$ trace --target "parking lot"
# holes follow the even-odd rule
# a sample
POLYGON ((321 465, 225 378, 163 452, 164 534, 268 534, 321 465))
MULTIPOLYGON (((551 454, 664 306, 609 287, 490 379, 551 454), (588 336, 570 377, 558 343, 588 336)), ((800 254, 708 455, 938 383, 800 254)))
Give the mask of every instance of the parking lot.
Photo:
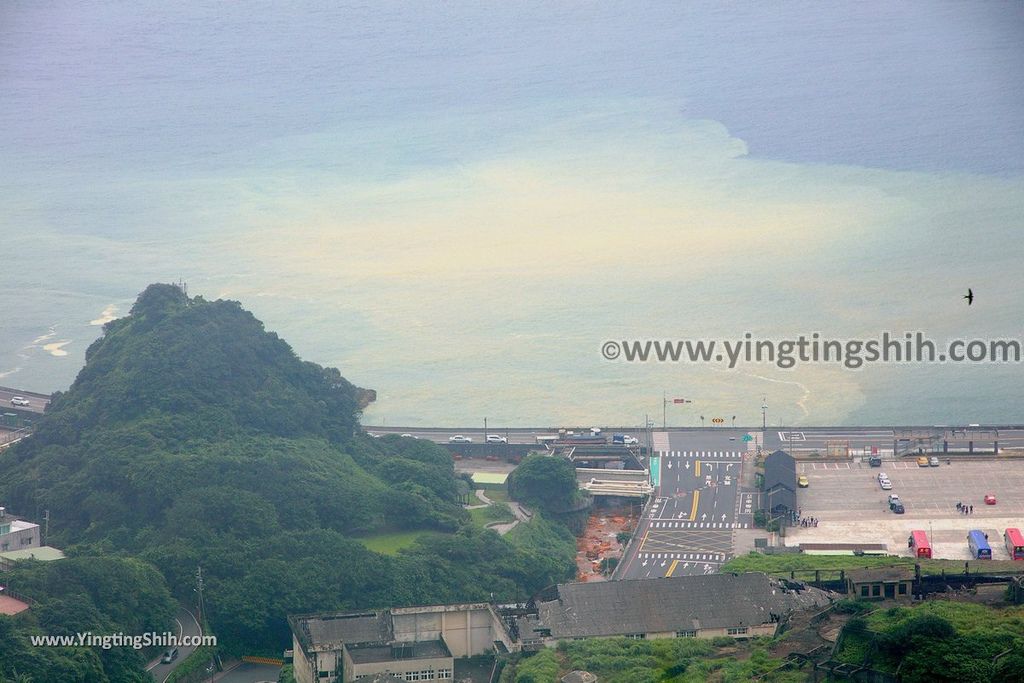
POLYGON ((913 458, 885 461, 881 468, 870 468, 867 463, 797 463, 797 474, 807 475, 809 488, 798 489, 797 500, 804 517, 817 517, 820 521, 816 528, 792 527, 786 530, 785 545, 804 543, 885 543, 890 554, 909 555, 907 540, 910 530, 919 529, 929 532, 935 558, 970 560, 965 536, 970 529, 980 529, 989 535, 994 559, 1009 559, 1001 539, 1006 527, 1024 528, 1024 459, 962 461, 954 459, 949 466, 944 458, 939 467, 919 467, 913 458), (898 516, 888 509, 889 493, 899 494, 907 513, 898 516), (877 476, 885 471, 894 486, 891 491, 881 490, 877 476), (974 506, 973 514, 963 515, 955 508, 958 501, 974 506), (984 496, 990 493, 997 497, 997 505, 984 505, 984 496))

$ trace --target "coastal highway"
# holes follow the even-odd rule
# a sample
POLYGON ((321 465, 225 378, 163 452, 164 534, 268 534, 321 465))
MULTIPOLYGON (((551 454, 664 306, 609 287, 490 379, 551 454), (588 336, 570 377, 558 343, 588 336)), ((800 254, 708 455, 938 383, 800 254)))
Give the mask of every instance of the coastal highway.
POLYGON ((816 451, 826 455, 830 446, 848 447, 853 455, 868 454, 875 448, 880 454, 893 454, 894 447, 902 450, 916 450, 921 447, 926 452, 941 452, 946 448, 955 452, 967 451, 972 447, 979 452, 992 451, 995 444, 1001 449, 1024 449, 1024 429, 1017 426, 938 426, 880 427, 769 427, 764 433, 764 448, 770 452, 775 450, 816 451))
MULTIPOLYGON (((477 444, 486 442, 482 423, 474 427, 444 428, 365 426, 364 428, 368 433, 381 435, 390 434, 409 434, 417 438, 428 440, 438 443, 448 443, 449 436, 462 435, 470 438, 477 444)), ((558 427, 507 428, 489 424, 486 433, 507 437, 509 443, 520 444, 537 444, 536 437, 546 435, 558 435, 558 427)), ((636 427, 628 428, 601 428, 610 441, 612 434, 622 433, 633 436, 641 440, 645 438, 643 430, 636 427)), ((577 433, 589 433, 590 427, 567 427, 577 433)))
MULTIPOLYGON (((770 451, 778 449, 815 450, 824 453, 830 443, 847 443, 853 452, 874 448, 891 452, 896 439, 930 441, 940 447, 945 440, 951 450, 966 451, 972 441, 976 450, 990 450, 997 440, 1001 448, 1024 449, 1024 425, 968 425, 878 426, 835 426, 799 427, 771 426, 764 430, 764 448, 770 451)), ((474 443, 484 443, 484 425, 482 420, 473 426, 451 427, 423 427, 368 425, 363 428, 373 434, 407 434, 438 443, 448 443, 449 437, 458 434, 472 438, 474 443)), ((43 414, 50 395, 26 390, 0 386, 0 412, 14 411, 43 414), (22 396, 30 401, 30 406, 13 406, 10 401, 15 396, 22 396)), ((741 428, 709 427, 669 427, 667 431, 675 439, 683 439, 680 443, 700 443, 703 438, 719 439, 723 434, 762 432, 758 426, 741 428)), ((559 427, 508 427, 492 422, 487 429, 487 433, 507 436, 509 443, 535 444, 537 436, 557 434, 559 427)), ((628 434, 645 443, 646 431, 638 426, 601 427, 609 439, 613 433, 628 434)), ((587 433, 593 425, 562 426, 578 433, 587 433)))
POLYGON ((50 395, 43 394, 5 387, 0 387, 0 412, 20 411, 41 414, 44 412, 46 405, 50 399, 50 395), (11 399, 16 396, 20 396, 26 399, 31 403, 27 406, 19 406, 11 404, 11 399))
MULTIPOLYGON (((830 444, 847 444, 854 454, 876 448, 883 453, 891 453, 897 439, 905 440, 930 439, 941 449, 943 441, 948 442, 951 450, 965 451, 972 440, 977 451, 991 450, 994 442, 998 440, 1000 448, 1024 449, 1024 426, 1009 425, 1005 426, 918 426, 896 427, 860 426, 850 427, 770 427, 764 431, 764 448, 769 451, 794 449, 798 451, 816 450, 824 454, 830 444)), ((484 443, 483 423, 472 427, 412 427, 366 426, 365 431, 375 434, 408 434, 438 443, 448 443, 449 437, 458 434, 472 438, 474 443, 484 443)), ((705 438, 717 443, 731 435, 762 432, 761 427, 737 429, 723 427, 691 428, 670 428, 666 431, 676 443, 703 443, 705 438)), ((558 434, 558 427, 507 428, 497 425, 488 425, 487 433, 507 436, 509 443, 524 444, 535 444, 537 436, 558 434)), ((602 427, 602 432, 610 439, 613 433, 624 433, 635 437, 644 445, 646 438, 645 430, 635 427, 602 427)), ((587 433, 591 427, 569 426, 578 433, 587 433)))
POLYGON ((651 462, 652 478, 656 485, 655 500, 646 510, 644 517, 622 561, 623 567, 617 574, 618 578, 629 579, 715 573, 731 557, 733 529, 751 525, 749 515, 740 515, 740 473, 750 452, 742 437, 748 432, 732 429, 656 432, 654 436, 655 455, 651 462))

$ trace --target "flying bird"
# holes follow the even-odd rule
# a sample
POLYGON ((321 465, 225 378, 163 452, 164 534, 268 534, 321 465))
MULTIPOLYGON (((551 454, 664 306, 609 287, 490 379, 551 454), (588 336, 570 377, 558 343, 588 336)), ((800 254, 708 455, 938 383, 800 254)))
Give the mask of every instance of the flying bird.
POLYGON ((973 302, 973 298, 974 298, 973 292, 971 288, 969 288, 967 294, 963 296, 964 297, 962 298, 967 299, 969 307, 973 302))

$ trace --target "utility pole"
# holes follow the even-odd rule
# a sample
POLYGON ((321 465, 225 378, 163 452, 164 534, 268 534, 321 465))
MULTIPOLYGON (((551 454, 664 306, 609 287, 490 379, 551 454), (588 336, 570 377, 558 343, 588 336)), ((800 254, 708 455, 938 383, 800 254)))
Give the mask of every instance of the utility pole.
POLYGON ((762 427, 763 431, 766 431, 766 409, 767 411, 766 395, 763 395, 762 400, 762 427))
POLYGON ((205 617, 205 609, 203 593, 204 587, 204 583, 201 566, 198 566, 196 576, 197 586, 196 590, 198 594, 200 630, 202 627, 202 621, 205 617))
POLYGON ((663 391, 663 430, 667 428, 667 393, 663 391))

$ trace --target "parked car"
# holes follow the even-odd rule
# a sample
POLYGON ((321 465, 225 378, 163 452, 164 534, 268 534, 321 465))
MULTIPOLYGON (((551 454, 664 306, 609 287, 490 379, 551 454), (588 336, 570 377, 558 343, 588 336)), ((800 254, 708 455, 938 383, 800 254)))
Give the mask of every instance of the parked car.
POLYGON ((924 456, 919 456, 917 459, 917 465, 920 467, 929 467, 929 461, 928 457, 924 456))
POLYGON ((874 455, 869 457, 869 467, 881 467, 882 462, 881 457, 877 456, 878 455, 874 455))
POLYGON ((888 497, 888 503, 891 510, 894 506, 894 505, 898 504, 902 505, 902 502, 898 494, 890 494, 888 497))
POLYGON ((986 494, 984 498, 984 503, 987 505, 995 505, 997 501, 994 494, 986 494))
POLYGON ((404 433, 400 435, 400 437, 405 438, 411 438, 415 439, 419 438, 409 433, 404 433))
POLYGON ((177 658, 178 654, 178 648, 171 648, 166 651, 163 656, 161 660, 162 663, 170 663, 177 658))
POLYGON ((897 502, 896 504, 890 506, 891 511, 896 514, 905 514, 905 509, 902 503, 897 502))
POLYGON ((939 459, 935 456, 931 456, 929 459, 929 465, 932 467, 939 467, 940 463, 939 459))
POLYGON ((30 401, 24 397, 18 396, 13 396, 10 401, 12 405, 19 406, 30 406, 30 401))
POLYGON ((798 487, 805 488, 809 487, 809 481, 806 475, 800 475, 797 481, 798 487))
POLYGON ((454 435, 449 438, 449 443, 472 443, 472 438, 462 435, 454 435))
POLYGON ((487 434, 486 437, 486 443, 509 443, 506 437, 495 434, 487 434))

